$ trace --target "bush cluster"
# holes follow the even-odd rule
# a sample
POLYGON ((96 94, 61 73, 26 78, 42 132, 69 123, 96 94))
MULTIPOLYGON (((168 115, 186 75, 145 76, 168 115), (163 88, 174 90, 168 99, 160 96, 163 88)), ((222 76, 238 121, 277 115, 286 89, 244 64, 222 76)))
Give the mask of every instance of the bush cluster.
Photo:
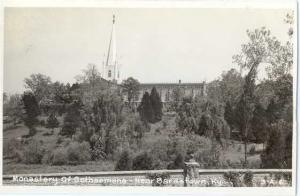
POLYGON ((46 153, 44 157, 43 162, 46 163, 53 165, 74 165, 83 164, 91 159, 90 152, 90 148, 89 143, 85 142, 80 143, 75 141, 73 141, 68 144, 60 147, 51 152, 46 153))
POLYGON ((29 145, 26 146, 23 152, 23 159, 22 161, 26 164, 40 164, 44 155, 45 150, 44 150, 42 146, 42 142, 40 141, 33 140, 31 141, 30 141, 29 145))

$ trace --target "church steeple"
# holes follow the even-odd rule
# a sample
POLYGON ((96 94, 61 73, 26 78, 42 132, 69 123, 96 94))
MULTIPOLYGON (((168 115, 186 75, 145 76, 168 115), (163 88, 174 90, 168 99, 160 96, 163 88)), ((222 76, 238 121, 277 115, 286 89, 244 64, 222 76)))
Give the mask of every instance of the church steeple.
POLYGON ((108 51, 106 59, 104 75, 106 79, 114 82, 118 82, 119 78, 119 69, 116 58, 117 55, 116 50, 116 46, 115 27, 115 15, 113 15, 112 26, 111 34, 109 44, 108 51))

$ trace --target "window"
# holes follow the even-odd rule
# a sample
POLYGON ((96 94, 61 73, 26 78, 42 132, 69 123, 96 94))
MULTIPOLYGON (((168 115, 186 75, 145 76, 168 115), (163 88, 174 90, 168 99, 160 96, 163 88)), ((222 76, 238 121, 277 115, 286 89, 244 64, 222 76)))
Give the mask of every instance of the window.
POLYGON ((111 70, 109 70, 108 72, 108 76, 110 79, 111 75, 111 70))

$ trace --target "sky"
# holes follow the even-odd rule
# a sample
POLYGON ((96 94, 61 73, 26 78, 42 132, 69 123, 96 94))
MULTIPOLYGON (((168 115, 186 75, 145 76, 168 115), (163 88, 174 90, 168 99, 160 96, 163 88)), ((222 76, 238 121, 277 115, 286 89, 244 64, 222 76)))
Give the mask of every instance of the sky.
POLYGON ((35 73, 41 73, 51 77, 52 81, 68 82, 72 83, 76 81, 75 76, 81 73, 89 63, 95 63, 101 72, 105 53, 107 53, 112 23, 112 15, 116 14, 116 38, 117 58, 121 66, 120 72, 122 80, 130 76, 138 79, 141 83, 158 82, 194 82, 211 81, 220 77, 221 73, 232 68, 240 69, 232 61, 232 56, 241 52, 241 44, 247 42, 246 29, 252 30, 263 26, 271 30, 271 34, 283 42, 288 40, 287 32, 289 27, 284 21, 285 16, 290 10, 277 9, 217 8, 122 8, 115 9, 104 8, 4 8, 4 92, 10 93, 21 93, 25 90, 24 79, 35 73))

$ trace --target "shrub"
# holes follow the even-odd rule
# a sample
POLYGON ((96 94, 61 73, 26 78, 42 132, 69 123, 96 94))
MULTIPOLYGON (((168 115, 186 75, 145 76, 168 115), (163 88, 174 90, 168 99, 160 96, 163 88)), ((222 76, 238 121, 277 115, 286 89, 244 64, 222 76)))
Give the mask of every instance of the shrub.
POLYGON ((146 152, 143 153, 137 156, 133 159, 132 170, 152 170, 153 168, 153 158, 146 152))
POLYGON ((127 171, 131 170, 132 166, 132 161, 128 151, 124 151, 121 155, 120 158, 117 163, 115 167, 115 170, 118 171, 127 171))
POLYGON ((239 178, 240 177, 240 173, 236 172, 227 172, 226 174, 225 172, 223 176, 226 181, 232 184, 233 187, 241 187, 242 185, 242 184, 239 178))
POLYGON ((42 147, 42 142, 40 141, 32 140, 29 145, 25 147, 23 155, 23 162, 26 164, 40 164, 42 160, 44 153, 44 149, 42 147))
POLYGON ((11 138, 8 142, 4 142, 3 147, 3 156, 6 157, 14 159, 16 162, 20 162, 21 161, 23 156, 22 149, 22 145, 20 141, 14 138, 12 140, 11 138))
POLYGON ((72 165, 82 164, 89 160, 90 160, 90 147, 88 143, 89 142, 84 142, 80 143, 76 142, 71 142, 68 147, 67 149, 67 153, 68 163, 72 165))
POLYGON ((94 160, 105 159, 107 156, 105 152, 103 151, 105 151, 105 147, 104 143, 100 137, 96 138, 93 135, 90 140, 91 146, 91 159, 94 160))
POLYGON ((167 169, 183 169, 184 167, 184 159, 182 155, 180 154, 178 154, 175 159, 173 163, 172 161, 172 163, 168 165, 167 169))
POLYGON ((244 184, 248 187, 252 187, 253 185, 253 174, 250 170, 248 173, 247 171, 244 175, 243 180, 244 184))
POLYGON ((69 163, 68 160, 68 156, 67 152, 65 148, 59 148, 55 150, 52 155, 51 159, 52 165, 67 165, 69 163))
POLYGON ((46 127, 52 129, 52 131, 53 133, 53 129, 58 127, 59 125, 59 123, 54 113, 51 113, 49 117, 47 119, 46 127))
POLYGON ((151 173, 147 174, 147 178, 151 180, 152 180, 152 186, 164 186, 165 184, 165 180, 170 178, 170 174, 166 172, 162 173, 151 173))

